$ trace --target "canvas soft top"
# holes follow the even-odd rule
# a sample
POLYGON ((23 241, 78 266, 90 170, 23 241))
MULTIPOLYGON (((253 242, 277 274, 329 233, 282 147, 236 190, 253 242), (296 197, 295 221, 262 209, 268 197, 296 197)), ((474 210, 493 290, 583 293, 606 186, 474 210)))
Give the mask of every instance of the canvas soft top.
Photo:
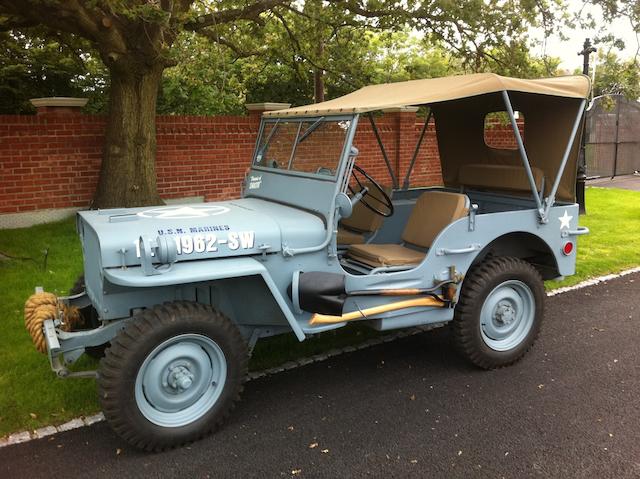
MULTIPOLYGON (((512 171, 512 167, 523 167, 521 184, 529 182, 533 193, 537 188, 534 172, 545 179, 540 196, 544 196, 552 205, 556 198, 570 202, 575 202, 575 181, 584 106, 591 87, 589 77, 580 75, 528 80, 500 76, 492 73, 480 73, 368 86, 339 98, 320 103, 264 113, 266 119, 357 114, 366 113, 370 115, 377 110, 424 105, 428 105, 436 123, 436 131, 444 185, 451 188, 483 185, 465 185, 464 178, 470 167, 477 171, 483 166, 505 165, 504 171, 512 171), (511 110, 512 127, 515 127, 514 109, 524 115, 524 133, 519 149, 496 149, 487 145, 484 136, 487 113, 511 110)), ((539 209, 548 210, 534 192, 539 209)), ((489 167, 484 176, 496 174, 489 167)))
POLYGON ((577 99, 587 98, 590 90, 590 79, 586 76, 580 75, 528 80, 506 77, 491 73, 471 74, 374 85, 368 86, 341 97, 320 103, 263 113, 264 117, 281 117, 319 115, 338 115, 348 113, 361 113, 391 108, 422 105, 449 101, 504 91, 508 91, 577 99))

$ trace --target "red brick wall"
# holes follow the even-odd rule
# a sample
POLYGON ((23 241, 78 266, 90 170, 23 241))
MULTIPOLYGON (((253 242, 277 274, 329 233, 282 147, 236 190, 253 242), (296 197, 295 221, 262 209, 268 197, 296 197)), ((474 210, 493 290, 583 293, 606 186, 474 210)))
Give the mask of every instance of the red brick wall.
MULTIPOLYGON (((485 143, 492 148, 511 149, 518 149, 515 136, 511 127, 509 124, 505 124, 498 121, 493 121, 491 122, 487 122, 485 128, 485 143)), ((518 124, 521 135, 524 141, 524 120, 518 120, 518 124)))
POLYGON ((237 197, 240 193, 240 184, 249 165, 255 144, 259 123, 259 115, 225 116, 207 117, 185 116, 160 116, 157 120, 157 161, 156 166, 159 191, 163 199, 194 196, 204 196, 207 201, 237 197))
MULTIPOLYGON (((87 207, 91 201, 99 173, 105 124, 104 117, 52 110, 32 116, 0 115, 0 214, 22 212, 48 208, 87 207)), ((157 175, 160 194, 165 199, 203 195, 207 201, 239 196, 242 179, 251 159, 259 123, 259 114, 253 113, 247 116, 198 117, 194 116, 159 116, 157 123, 157 175)), ((386 113, 377 120, 377 125, 391 163, 401 185, 422 127, 414 113, 386 113)), ((360 121, 355 143, 361 152, 357 162, 383 183, 390 184, 389 176, 368 120, 365 116, 360 121)), ((411 185, 431 185, 441 183, 439 160, 433 123, 425 136, 411 181, 411 185)), ((489 135, 506 148, 511 144, 507 126, 491 128, 489 135)))
POLYGON ((77 207, 87 207, 96 185, 101 156, 104 131, 104 118, 96 116, 76 115, 41 114, 33 116, 0 115, 0 213, 11 213, 48 208, 77 207))
MULTIPOLYGON (((21 212, 47 208, 88 207, 97 184, 103 145, 105 122, 102 116, 75 114, 40 114, 34 116, 0 115, 0 214, 21 212)), ((157 175, 160 194, 165 199, 202 195, 211 200, 231 197, 240 193, 240 182, 249 163, 254 146, 259 120, 257 115, 227 117, 223 116, 211 117, 159 116, 157 122, 157 175)))

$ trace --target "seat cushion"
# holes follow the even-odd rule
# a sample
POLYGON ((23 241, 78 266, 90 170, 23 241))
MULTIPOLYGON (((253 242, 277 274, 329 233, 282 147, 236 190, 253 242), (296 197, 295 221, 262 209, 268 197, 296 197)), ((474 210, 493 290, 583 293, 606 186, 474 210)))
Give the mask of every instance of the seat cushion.
POLYGON ((365 238, 363 234, 351 231, 345 228, 338 227, 337 236, 337 243, 345 245, 359 244, 363 244, 365 242, 365 238))
POLYGON ((451 223, 468 215, 469 205, 468 196, 458 193, 439 191, 424 191, 417 200, 405 227, 402 236, 402 241, 421 248, 430 248, 438 234, 451 223))
POLYGON ((362 244, 351 246, 348 251, 348 256, 355 260, 373 267, 410 265, 419 263, 425 258, 426 252, 418 251, 396 244, 362 244))

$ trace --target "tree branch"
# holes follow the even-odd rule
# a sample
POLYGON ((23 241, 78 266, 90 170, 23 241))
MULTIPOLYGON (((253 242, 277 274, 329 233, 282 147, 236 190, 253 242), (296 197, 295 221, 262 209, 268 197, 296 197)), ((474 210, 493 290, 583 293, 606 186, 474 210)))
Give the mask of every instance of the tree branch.
POLYGON ((126 43, 120 32, 113 28, 105 28, 103 21, 105 17, 96 10, 90 11, 77 0, 61 0, 57 2, 42 2, 31 0, 22 0, 18 2, 10 0, 0 0, 0 12, 12 16, 12 23, 21 22, 27 25, 43 25, 54 30, 75 34, 80 36, 109 49, 121 52, 126 51, 126 43))
POLYGON ((261 24, 260 15, 280 5, 284 5, 290 3, 285 0, 261 0, 242 8, 233 8, 219 11, 215 11, 199 16, 195 20, 185 23, 185 29, 193 31, 198 31, 210 26, 218 24, 230 23, 239 20, 251 20, 261 24))
POLYGON ((264 50, 257 49, 255 50, 245 50, 240 47, 236 44, 229 40, 221 36, 216 32, 212 30, 202 30, 197 32, 198 33, 221 45, 228 47, 232 51, 233 51, 237 58, 243 58, 260 55, 264 53, 264 50))

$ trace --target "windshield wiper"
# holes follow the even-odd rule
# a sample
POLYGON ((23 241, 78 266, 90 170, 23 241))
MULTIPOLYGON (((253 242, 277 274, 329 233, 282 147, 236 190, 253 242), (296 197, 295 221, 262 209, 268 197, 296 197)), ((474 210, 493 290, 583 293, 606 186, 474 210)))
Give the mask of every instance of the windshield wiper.
POLYGON ((279 123, 280 119, 277 119, 272 129, 266 139, 265 142, 258 152, 256 156, 262 156, 266 150, 273 136, 277 130, 279 126, 279 123))
POLYGON ((324 117, 321 117, 315 122, 301 135, 300 136, 297 141, 296 144, 302 143, 309 135, 319 127, 321 123, 324 119, 324 117))

